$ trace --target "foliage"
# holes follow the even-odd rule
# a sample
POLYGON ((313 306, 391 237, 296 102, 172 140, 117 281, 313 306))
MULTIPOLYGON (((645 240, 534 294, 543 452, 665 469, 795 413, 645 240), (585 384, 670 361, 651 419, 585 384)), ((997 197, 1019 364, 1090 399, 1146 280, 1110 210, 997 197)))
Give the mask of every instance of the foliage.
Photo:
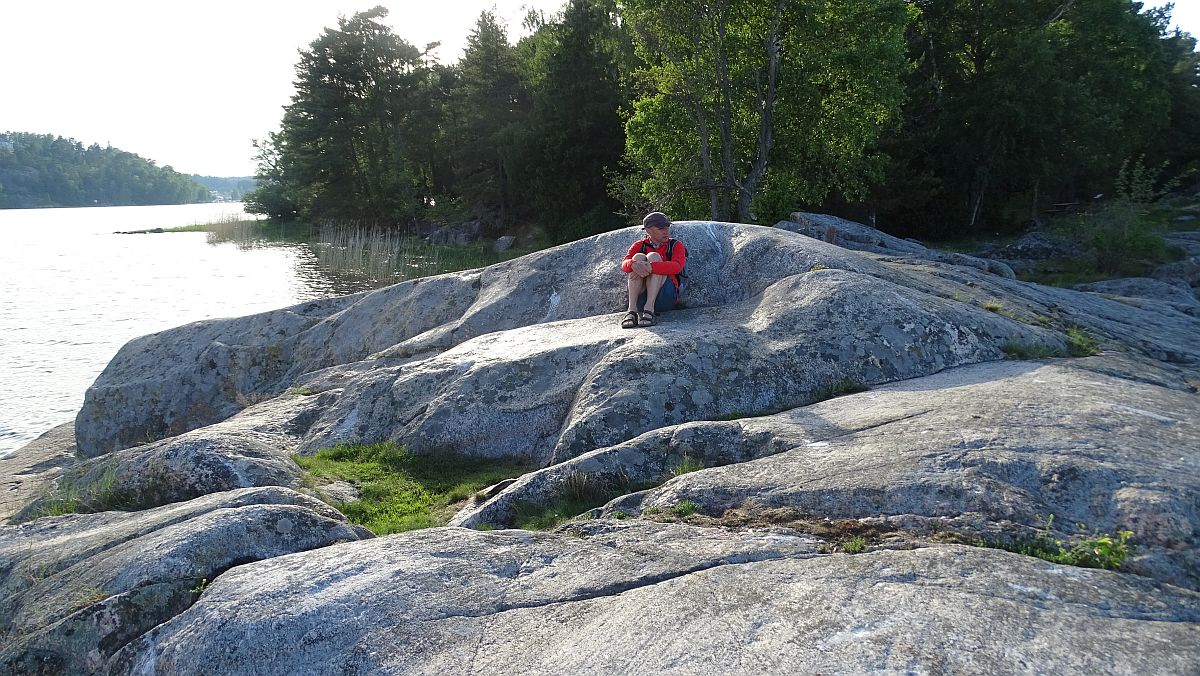
POLYGON ((1161 29, 1152 13, 1141 13, 1127 0, 1095 0, 1085 3, 1063 3, 1056 0, 920 0, 921 19, 910 34, 910 54, 916 68, 909 80, 909 101, 903 129, 884 146, 899 161, 886 189, 878 195, 890 221, 929 221, 930 211, 940 216, 941 223, 920 226, 941 235, 979 230, 986 226, 1036 219, 1042 201, 1069 201, 1082 184, 1092 186, 1092 195, 1126 157, 1148 144, 1168 123, 1167 68, 1161 49, 1161 29))
POLYGON ((856 195, 878 175, 880 164, 869 148, 883 130, 895 120, 903 94, 900 78, 905 69, 903 31, 907 14, 900 0, 765 2, 747 0, 713 3, 696 0, 633 0, 624 4, 624 16, 633 28, 639 52, 648 65, 641 76, 652 86, 634 103, 634 112, 626 127, 627 162, 642 178, 641 194, 652 203, 679 215, 748 222, 770 219, 795 208, 798 203, 818 203, 833 189, 856 195))
POLYGON ((771 0, 570 0, 553 16, 530 12, 523 37, 514 46, 493 12, 480 14, 460 62, 444 67, 383 25, 388 12, 380 7, 338 21, 302 51, 296 70, 296 93, 277 130, 257 144, 258 188, 245 198, 250 210, 275 217, 398 229, 478 219, 486 234, 533 226, 557 243, 617 227, 653 209, 664 209, 677 219, 696 217, 768 223, 797 208, 819 208, 879 223, 894 234, 941 238, 983 235, 1041 220, 1048 204, 1075 208, 1099 194, 1114 195, 1081 224, 1097 265, 1115 275, 1137 272, 1168 254, 1145 218, 1127 219, 1122 203, 1142 204, 1144 179, 1169 159, 1176 172, 1200 166, 1200 60, 1193 37, 1167 33, 1169 8, 1149 9, 1128 0, 771 0))
POLYGON ((351 522, 361 525, 380 535, 442 525, 452 516, 451 503, 467 499, 481 489, 505 479, 521 475, 528 469, 523 463, 509 459, 479 459, 446 452, 431 454, 414 454, 390 441, 371 444, 345 444, 322 450, 311 456, 294 456, 295 461, 304 469, 309 483, 319 484, 321 479, 349 481, 359 491, 359 498, 352 502, 334 504, 351 522))
POLYGON ((337 29, 328 28, 300 54, 291 104, 286 105, 280 131, 259 144, 259 187, 247 197, 248 209, 278 217, 297 216, 304 220, 351 219, 377 224, 390 224, 413 220, 437 191, 439 154, 430 147, 437 137, 434 71, 423 52, 396 36, 381 20, 387 16, 386 8, 378 7, 339 19, 337 29))
POLYGON ((1054 563, 1089 568, 1117 570, 1133 551, 1134 546, 1131 540, 1134 532, 1127 530, 1119 530, 1116 535, 1096 532, 1089 537, 1083 538, 1069 548, 1064 547, 1064 542, 1051 536, 1051 532, 1054 516, 1050 515, 1047 519, 1044 527, 1031 539, 1017 542, 983 542, 984 546, 1036 557, 1054 563))
POLYGON ((96 144, 86 147, 72 139, 50 135, 10 132, 0 135, 0 208, 66 207, 128 205, 178 204, 212 201, 207 188, 169 166, 157 167, 154 161, 109 146, 102 148, 96 144))

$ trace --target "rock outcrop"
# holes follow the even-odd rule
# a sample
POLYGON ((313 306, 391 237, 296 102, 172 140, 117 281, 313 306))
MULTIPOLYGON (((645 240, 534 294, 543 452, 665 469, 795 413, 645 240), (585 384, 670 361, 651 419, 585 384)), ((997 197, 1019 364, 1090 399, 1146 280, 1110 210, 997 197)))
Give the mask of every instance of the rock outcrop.
POLYGON ((0 526, 0 628, 6 639, 0 658, 4 673, 94 673, 102 670, 108 659, 128 642, 190 606, 208 583, 233 566, 371 536, 365 529, 345 523, 343 515, 314 499, 283 488, 258 488, 210 495, 199 499, 133 514, 118 512, 50 517, 19 526, 0 526))
POLYGON ((818 556, 815 541, 795 536, 641 524, 591 523, 555 535, 440 529, 343 545, 239 567, 218 579, 194 607, 128 645, 113 659, 112 672, 139 674, 446 673, 870 673, 990 673, 1024 671, 1107 673, 1187 673, 1195 664, 1200 595, 1131 576, 1063 567, 1005 552, 957 546, 818 556))
MULTIPOLYGON (((61 480, 77 496, 115 496, 125 512, 50 517, 0 529, 1 610, 10 639, 0 657, 10 670, 126 673, 473 672, 847 671, 1185 673, 1200 661, 1200 398, 1200 319, 1185 301, 1049 288, 1020 282, 987 261, 954 257, 839 221, 835 230, 854 251, 786 229, 719 223, 678 223, 673 231, 690 249, 685 305, 651 329, 621 330, 624 285, 615 267, 636 230, 615 231, 490 267, 242 318, 205 322, 137 339, 123 349, 88 392, 75 428, 82 461, 61 480), (291 457, 343 442, 399 441, 415 452, 520 457, 542 468, 485 492, 453 519, 453 526, 510 527, 525 513, 586 489, 599 498, 590 518, 549 533, 448 527, 371 539, 320 502, 295 492, 305 484, 291 457), (1085 570, 979 546, 1058 540, 1067 548, 1090 536, 1127 530, 1135 547, 1120 572, 1085 570)), ((31 520, 57 503, 42 500, 22 514, 31 520)))

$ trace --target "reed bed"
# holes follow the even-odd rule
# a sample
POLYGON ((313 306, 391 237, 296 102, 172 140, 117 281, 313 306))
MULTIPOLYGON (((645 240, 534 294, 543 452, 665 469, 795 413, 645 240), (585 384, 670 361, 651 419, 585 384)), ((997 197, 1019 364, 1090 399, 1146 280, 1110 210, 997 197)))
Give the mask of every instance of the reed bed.
POLYGON ((432 244, 417 236, 392 230, 385 230, 340 224, 327 224, 321 227, 314 247, 319 265, 327 273, 341 277, 350 276, 377 287, 415 278, 486 266, 512 256, 495 254, 484 244, 462 247, 445 247, 432 244))

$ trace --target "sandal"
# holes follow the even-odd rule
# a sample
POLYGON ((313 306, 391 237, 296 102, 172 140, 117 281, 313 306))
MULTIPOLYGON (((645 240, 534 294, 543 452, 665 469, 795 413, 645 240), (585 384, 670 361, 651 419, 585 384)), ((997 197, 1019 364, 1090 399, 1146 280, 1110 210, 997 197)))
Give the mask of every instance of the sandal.
POLYGON ((650 327, 656 325, 656 317, 654 313, 650 311, 642 311, 638 324, 641 327, 650 327))
POLYGON ((639 323, 639 318, 638 313, 634 311, 630 311, 625 315, 620 324, 622 329, 630 329, 638 327, 639 323))

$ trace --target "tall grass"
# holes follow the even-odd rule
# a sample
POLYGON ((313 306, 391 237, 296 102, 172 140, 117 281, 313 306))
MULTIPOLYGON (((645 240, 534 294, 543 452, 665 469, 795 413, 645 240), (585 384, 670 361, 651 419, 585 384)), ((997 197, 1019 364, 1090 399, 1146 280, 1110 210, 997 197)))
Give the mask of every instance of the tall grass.
POLYGON ((451 247, 434 245, 417 236, 396 231, 376 229, 342 224, 326 224, 321 227, 313 245, 320 268, 331 274, 356 277, 377 287, 415 278, 486 266, 516 256, 517 252, 494 253, 485 242, 461 247, 451 247))

